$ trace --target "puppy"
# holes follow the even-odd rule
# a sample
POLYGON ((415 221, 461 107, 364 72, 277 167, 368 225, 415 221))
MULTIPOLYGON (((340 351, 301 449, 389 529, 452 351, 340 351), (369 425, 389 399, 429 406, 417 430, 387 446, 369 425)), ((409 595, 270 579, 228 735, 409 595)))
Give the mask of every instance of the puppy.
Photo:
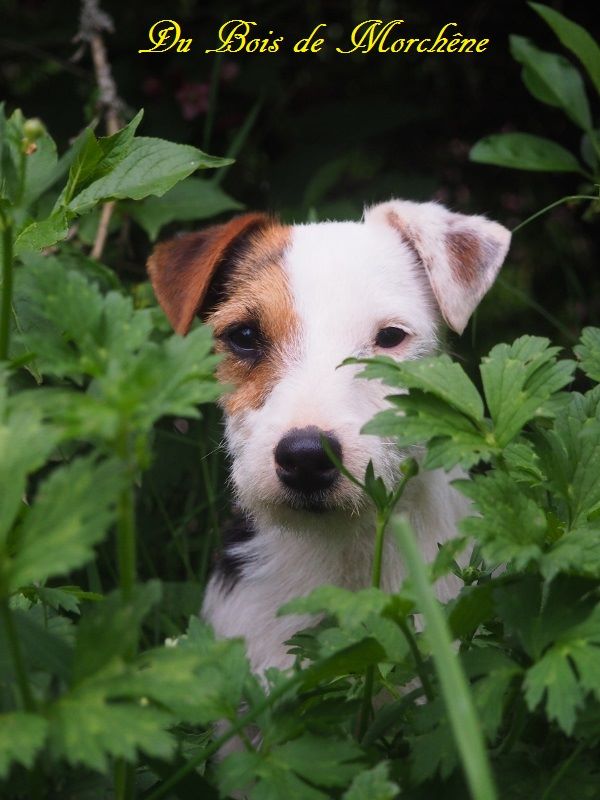
MULTIPOLYGON (((390 356, 399 360, 419 358, 436 352, 441 321, 460 334, 474 309, 491 286, 507 254, 511 233, 483 217, 452 213, 439 204, 393 200, 367 209, 362 221, 284 225, 263 214, 245 214, 228 222, 157 245, 148 263, 149 272, 158 299, 177 333, 185 334, 198 314, 213 327, 217 350, 224 355, 217 375, 233 389, 223 396, 227 443, 232 461, 231 477, 242 516, 228 533, 205 596, 203 615, 221 637, 244 636, 251 665, 258 674, 271 666, 286 668, 293 660, 283 643, 311 620, 305 617, 276 615, 280 605, 325 583, 357 590, 370 584, 375 512, 359 488, 338 472, 321 445, 321 436, 351 473, 362 479, 369 459, 390 488, 397 481, 404 454, 390 441, 361 434, 361 427, 386 405, 389 389, 375 381, 355 380, 356 366, 338 367, 346 357, 390 356)), ((438 544, 456 535, 457 522, 468 512, 467 501, 450 486, 453 475, 428 470, 410 482, 400 504, 415 528, 425 559, 434 558, 438 544)), ((403 575, 403 564, 389 536, 383 562, 382 586, 390 591, 399 588, 403 575)), ((450 577, 437 590, 446 600, 458 589, 450 577)))

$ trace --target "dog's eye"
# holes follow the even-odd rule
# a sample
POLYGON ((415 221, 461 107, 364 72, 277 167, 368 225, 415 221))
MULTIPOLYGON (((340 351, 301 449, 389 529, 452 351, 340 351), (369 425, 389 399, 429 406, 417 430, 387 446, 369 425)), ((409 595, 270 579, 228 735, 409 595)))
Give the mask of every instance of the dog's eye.
POLYGON ((260 353, 261 347, 261 336, 258 329, 248 324, 243 324, 234 327, 228 330, 225 336, 226 341, 234 352, 243 357, 255 357, 260 353))
POLYGON ((376 337, 375 342, 376 346, 383 348, 393 348, 399 345, 407 336, 407 332, 400 328, 391 326, 380 329, 376 337))

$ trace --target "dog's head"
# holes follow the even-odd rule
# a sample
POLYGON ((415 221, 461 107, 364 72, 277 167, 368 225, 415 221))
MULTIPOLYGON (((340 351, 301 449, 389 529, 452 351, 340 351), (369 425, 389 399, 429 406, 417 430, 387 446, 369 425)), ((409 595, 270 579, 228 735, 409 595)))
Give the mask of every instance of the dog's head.
POLYGON ((262 214, 246 214, 222 224, 159 244, 149 260, 149 272, 158 298, 176 331, 185 335, 197 314, 213 326, 218 350, 224 354, 218 377, 234 387, 222 400, 227 420, 227 439, 233 459, 233 479, 241 506, 252 513, 298 529, 315 524, 314 511, 332 511, 339 516, 358 512, 364 502, 359 489, 338 473, 322 446, 322 435, 350 472, 361 478, 370 459, 376 472, 392 483, 401 461, 397 449, 377 437, 360 435, 361 428, 385 404, 387 389, 376 381, 355 381, 356 367, 337 368, 345 358, 384 354, 404 361, 435 352, 440 317, 459 334, 494 279, 506 255, 511 235, 505 228, 484 218, 453 213, 438 204, 392 201, 367 209, 363 221, 285 226, 262 214))

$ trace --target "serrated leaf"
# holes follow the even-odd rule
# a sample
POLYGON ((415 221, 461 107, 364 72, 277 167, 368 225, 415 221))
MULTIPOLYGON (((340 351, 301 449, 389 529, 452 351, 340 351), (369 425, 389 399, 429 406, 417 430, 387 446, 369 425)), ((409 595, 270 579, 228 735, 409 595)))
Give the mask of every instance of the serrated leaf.
POLYGON ((170 714, 147 705, 112 701, 110 697, 110 684, 92 683, 77 687, 53 704, 48 711, 49 731, 48 741, 51 754, 55 759, 63 759, 73 766, 83 765, 104 773, 109 767, 109 758, 121 758, 129 762, 136 762, 138 750, 156 758, 169 759, 175 748, 175 740, 166 730, 174 721, 170 714))
POLYGON ((581 369, 594 381, 600 382, 600 328, 586 327, 582 332, 580 342, 574 349, 576 355, 580 362, 581 369))
POLYGON ((541 659, 528 670, 525 681, 525 697, 530 709, 534 710, 545 696, 545 708, 549 719, 555 720, 568 735, 572 733, 579 710, 583 705, 587 693, 591 692, 600 700, 600 682, 597 678, 600 674, 600 609, 596 608, 584 622, 567 629, 564 633, 556 638, 552 647, 548 649, 541 659))
POLYGON ((600 530, 596 528, 584 528, 569 531, 564 534, 542 558, 540 562, 540 570, 545 579, 550 581, 559 573, 584 576, 600 579, 600 530))
POLYGON ((379 378, 390 385, 411 389, 417 389, 440 399, 474 421, 483 420, 483 404, 477 390, 460 365, 449 358, 446 354, 412 361, 395 362, 387 358, 376 358, 358 362, 368 364, 359 376, 369 378, 379 378))
POLYGON ((44 409, 41 403, 30 409, 22 408, 17 400, 7 398, 5 387, 5 374, 0 373, 0 495, 2 499, 0 506, 0 546, 4 545, 8 532, 21 505, 26 486, 27 476, 42 466, 59 439, 58 430, 42 422, 44 409))
POLYGON ((13 556, 5 567, 5 580, 9 590, 14 591, 27 583, 44 580, 51 576, 65 573, 86 563, 94 554, 93 548, 104 536, 114 517, 117 494, 122 485, 121 471, 115 463, 108 461, 97 465, 93 457, 82 457, 65 466, 56 469, 42 485, 17 535, 13 556))
POLYGON ((108 174, 95 180, 70 200, 67 207, 71 211, 79 215, 101 201, 119 199, 134 199, 139 200, 150 195, 161 196, 177 183, 199 168, 210 168, 223 166, 232 162, 228 159, 222 159, 210 156, 191 146, 176 144, 161 139, 145 137, 136 137, 130 142, 126 155, 114 165, 108 174))
POLYGON ((386 762, 381 762, 372 769, 359 773, 353 780, 350 786, 343 796, 343 800, 393 800, 400 794, 400 787, 389 779, 389 769, 386 762))
POLYGON ((574 362, 567 360, 557 361, 556 356, 560 349, 549 345, 548 340, 540 337, 522 336, 511 345, 503 344, 495 346, 483 360, 480 368, 486 400, 494 423, 494 436, 498 446, 505 447, 518 434, 526 423, 543 413, 543 404, 570 381, 574 368, 574 362))
POLYGON ((509 562, 517 569, 524 569, 532 562, 537 562, 541 558, 547 529, 547 521, 544 513, 532 499, 525 493, 524 489, 505 473, 493 472, 485 476, 479 475, 470 481, 457 481, 453 484, 464 494, 472 499, 477 510, 481 516, 465 518, 460 524, 460 528, 464 533, 474 536, 481 545, 484 556, 490 563, 509 562))
POLYGON ((36 714, 21 712, 0 713, 0 780, 7 777, 12 763, 16 762, 28 769, 32 767, 37 754, 42 747, 46 738, 48 723, 43 717, 36 714))
POLYGON ((324 612, 333 616, 337 619, 342 627, 351 627, 364 622, 369 615, 375 613, 380 613, 390 602, 389 595, 378 589, 371 587, 354 592, 340 587, 326 585, 315 588, 309 595, 291 600, 279 609, 278 615, 297 614, 315 614, 324 612))
POLYGON ((512 35, 510 39, 510 47, 513 57, 529 70, 535 78, 544 88, 545 93, 553 100, 552 105, 561 108, 578 126, 587 131, 592 127, 591 115, 583 81, 579 72, 569 61, 562 56, 541 50, 525 38, 512 35))
POLYGON ((546 138, 526 133, 515 132, 511 133, 489 135, 478 141, 470 151, 470 159, 475 162, 523 170, 548 172, 581 172, 582 168, 577 159, 572 153, 557 143, 546 138))
POLYGON ((569 403, 556 420, 552 430, 539 432, 537 447, 542 467, 555 494, 555 502, 561 497, 567 510, 565 523, 571 528, 585 526, 600 508, 600 484, 597 479, 600 469, 600 386, 583 396, 573 392, 569 403))
POLYGON ((600 46, 587 30, 550 7, 536 3, 528 3, 545 21, 552 29, 563 45, 573 52, 585 67, 597 90, 600 94, 600 46))
POLYGON ((206 219, 224 212, 242 209, 243 205, 228 195, 218 186, 209 181, 194 177, 190 177, 176 185, 161 197, 150 197, 140 202, 132 204, 128 210, 133 219, 141 225, 151 239, 155 240, 162 227, 174 221, 189 221, 206 219))

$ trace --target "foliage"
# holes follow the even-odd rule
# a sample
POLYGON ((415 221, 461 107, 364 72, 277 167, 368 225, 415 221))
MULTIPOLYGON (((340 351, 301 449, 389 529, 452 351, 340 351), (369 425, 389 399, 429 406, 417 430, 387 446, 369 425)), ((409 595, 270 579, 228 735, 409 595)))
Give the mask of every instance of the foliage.
MULTIPOLYGON (((598 205, 598 186, 600 182, 600 133, 594 121, 582 74, 568 59, 561 55, 544 51, 522 36, 512 35, 510 39, 511 54, 522 66, 522 80, 531 95, 540 102, 561 110, 581 132, 580 158, 555 141, 532 134, 517 132, 494 134, 478 141, 471 150, 470 156, 473 161, 524 170, 551 172, 572 172, 583 176, 590 182, 584 186, 585 195, 567 197, 563 200, 591 200, 596 212, 598 205)), ((582 64, 592 85, 596 100, 600 94, 600 46, 587 30, 552 8, 538 3, 528 3, 549 26, 561 42, 582 64)))

